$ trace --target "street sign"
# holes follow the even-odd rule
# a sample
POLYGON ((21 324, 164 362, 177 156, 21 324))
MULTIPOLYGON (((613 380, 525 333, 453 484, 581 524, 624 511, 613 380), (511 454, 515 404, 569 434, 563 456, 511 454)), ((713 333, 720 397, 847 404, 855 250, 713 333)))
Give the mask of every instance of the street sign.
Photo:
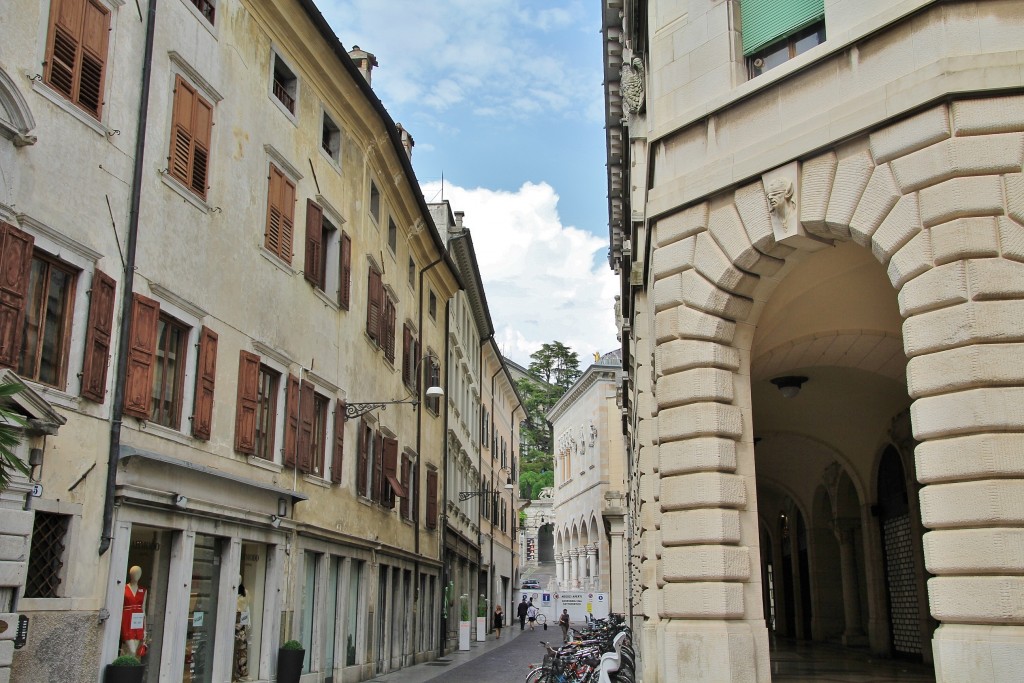
POLYGON ((33 497, 38 497, 42 496, 43 492, 43 488, 41 484, 33 484, 30 491, 30 495, 33 497))

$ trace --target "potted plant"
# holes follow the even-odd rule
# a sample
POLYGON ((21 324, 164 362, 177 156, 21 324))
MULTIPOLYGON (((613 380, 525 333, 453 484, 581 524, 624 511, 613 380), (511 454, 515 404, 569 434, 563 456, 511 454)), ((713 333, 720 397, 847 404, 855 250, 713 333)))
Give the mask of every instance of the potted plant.
POLYGON ((104 683, 142 683, 145 671, 145 667, 139 658, 133 655, 123 655, 118 657, 105 667, 104 683))
POLYGON ((279 648, 277 668, 277 683, 298 683, 302 674, 305 652, 302 643, 296 640, 289 640, 279 648))
POLYGON ((487 602, 483 594, 479 594, 476 622, 476 641, 481 642, 486 641, 487 623, 487 602))
POLYGON ((459 634, 459 650, 469 651, 470 647, 470 614, 469 597, 467 593, 460 596, 460 611, 459 634))

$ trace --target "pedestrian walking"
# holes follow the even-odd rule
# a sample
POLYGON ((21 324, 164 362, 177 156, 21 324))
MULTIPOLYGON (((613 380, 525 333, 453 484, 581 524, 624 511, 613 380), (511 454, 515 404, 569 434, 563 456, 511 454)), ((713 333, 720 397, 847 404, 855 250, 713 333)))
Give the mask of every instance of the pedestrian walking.
POLYGON ((524 593, 521 603, 517 606, 517 616, 519 619, 521 631, 525 629, 525 624, 527 616, 527 612, 529 607, 527 603, 527 597, 524 593))
POLYGON ((496 638, 501 638, 501 630, 503 626, 504 614, 501 605, 496 605, 493 616, 493 627, 496 632, 496 638))
POLYGON ((539 612, 536 606, 534 606, 531 599, 527 609, 527 619, 529 623, 531 630, 535 630, 535 626, 539 612))
POLYGON ((568 632, 570 625, 570 617, 568 613, 567 609, 563 609, 563 611, 559 618, 558 622, 562 630, 563 636, 563 643, 568 642, 568 632))

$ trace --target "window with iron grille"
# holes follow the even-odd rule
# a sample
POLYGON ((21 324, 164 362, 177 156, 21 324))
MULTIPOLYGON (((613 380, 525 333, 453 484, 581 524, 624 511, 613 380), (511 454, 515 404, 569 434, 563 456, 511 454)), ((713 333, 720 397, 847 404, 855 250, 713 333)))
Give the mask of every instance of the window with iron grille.
POLYGON ((37 511, 34 518, 33 533, 26 581, 25 598, 52 598, 59 597, 59 590, 67 537, 71 516, 37 511))

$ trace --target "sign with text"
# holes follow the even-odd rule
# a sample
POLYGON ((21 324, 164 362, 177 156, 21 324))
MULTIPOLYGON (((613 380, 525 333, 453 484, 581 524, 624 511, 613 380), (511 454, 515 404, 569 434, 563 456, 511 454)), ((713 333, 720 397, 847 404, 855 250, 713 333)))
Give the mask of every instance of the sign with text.
POLYGON ((572 622, 584 622, 588 616, 592 618, 606 618, 609 613, 609 601, 606 593, 602 593, 587 591, 562 591, 557 594, 558 600, 557 610, 559 615, 563 609, 567 609, 572 622))

